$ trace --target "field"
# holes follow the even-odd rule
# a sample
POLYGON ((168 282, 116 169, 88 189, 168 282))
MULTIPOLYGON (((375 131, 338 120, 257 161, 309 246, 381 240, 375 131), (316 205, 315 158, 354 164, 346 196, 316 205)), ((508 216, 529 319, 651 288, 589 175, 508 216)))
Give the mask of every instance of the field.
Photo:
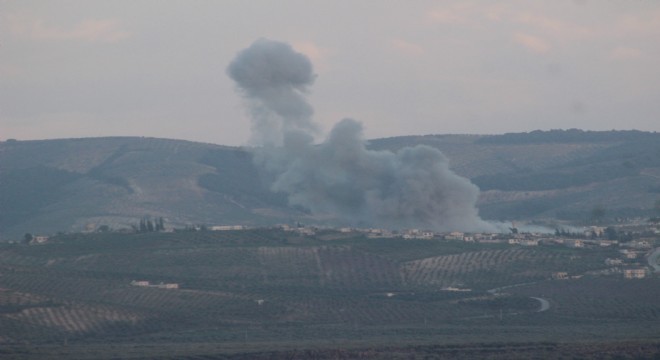
POLYGON ((550 280, 553 272, 565 271, 574 276, 605 269, 604 260, 616 256, 616 249, 572 249, 546 246, 526 247, 499 244, 493 245, 434 240, 369 239, 357 234, 322 233, 308 238, 278 230, 251 230, 129 234, 79 234, 58 236, 41 245, 8 244, 0 247, 0 345, 4 355, 28 358, 113 358, 146 357, 261 358, 352 357, 376 358, 394 354, 407 359, 413 354, 435 354, 439 358, 491 353, 506 358, 552 351, 592 354, 602 342, 608 342, 612 353, 640 351, 639 356, 658 353, 660 279, 655 277, 639 280, 622 280, 620 275, 586 276, 571 280, 550 280), (132 281, 147 281, 151 284, 178 284, 178 290, 132 285, 132 281))

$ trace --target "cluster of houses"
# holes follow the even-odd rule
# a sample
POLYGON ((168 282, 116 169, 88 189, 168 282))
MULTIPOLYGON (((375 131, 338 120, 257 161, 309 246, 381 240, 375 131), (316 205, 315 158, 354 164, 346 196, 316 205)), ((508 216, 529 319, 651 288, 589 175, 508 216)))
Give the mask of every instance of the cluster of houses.
MULTIPOLYGON (((345 228, 333 229, 343 233, 356 233, 365 235, 369 238, 392 238, 397 237, 405 239, 431 239, 451 241, 460 241, 487 244, 506 244, 514 246, 563 246, 571 248, 591 248, 618 247, 619 257, 606 259, 605 264, 608 268, 602 271, 603 274, 621 274, 626 279, 639 279, 647 277, 650 273, 648 268, 635 261, 644 259, 652 248, 655 241, 654 238, 641 238, 625 242, 605 238, 605 228, 593 226, 585 229, 583 234, 557 234, 521 233, 513 230, 510 234, 492 233, 467 233, 459 232, 439 233, 415 229, 410 229, 402 231, 394 231, 383 229, 373 229, 345 228)), ((283 225, 280 229, 302 235, 314 236, 319 229, 312 227, 294 227, 283 225)), ((552 274, 552 278, 558 280, 575 279, 583 275, 570 275, 566 272, 557 272, 552 274)))

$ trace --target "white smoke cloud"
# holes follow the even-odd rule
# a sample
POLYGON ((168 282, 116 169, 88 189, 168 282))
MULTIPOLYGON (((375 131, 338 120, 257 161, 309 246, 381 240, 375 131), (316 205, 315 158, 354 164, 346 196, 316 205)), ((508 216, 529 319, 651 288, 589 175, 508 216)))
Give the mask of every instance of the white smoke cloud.
POLYGON ((362 125, 355 120, 345 119, 336 124, 325 141, 317 145, 312 142, 319 126, 312 121, 313 109, 306 101, 305 95, 315 79, 312 65, 308 58, 297 52, 286 43, 260 39, 238 54, 228 67, 227 72, 247 100, 252 116, 253 140, 262 146, 255 155, 256 162, 274 176, 273 191, 287 193, 290 204, 304 207, 316 214, 331 215, 344 224, 357 224, 390 228, 419 227, 442 231, 457 230, 467 231, 492 230, 491 226, 480 219, 475 205, 479 192, 476 186, 451 171, 447 160, 441 152, 428 146, 407 147, 396 152, 367 150, 362 131, 362 125))

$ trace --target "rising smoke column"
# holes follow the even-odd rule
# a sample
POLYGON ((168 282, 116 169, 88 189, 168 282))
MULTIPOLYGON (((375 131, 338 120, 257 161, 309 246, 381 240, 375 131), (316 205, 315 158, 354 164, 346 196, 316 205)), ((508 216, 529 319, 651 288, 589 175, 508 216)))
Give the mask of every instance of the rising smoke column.
POLYGON ((342 222, 353 224, 360 223, 389 228, 404 227, 420 227, 443 231, 454 230, 472 231, 490 229, 489 225, 480 219, 475 205, 479 192, 478 187, 449 170, 448 161, 439 150, 426 146, 406 147, 396 152, 367 150, 361 123, 351 119, 345 119, 336 124, 325 141, 315 146, 313 140, 319 128, 312 120, 313 110, 304 97, 315 80, 312 64, 306 56, 296 52, 286 43, 261 39, 237 54, 226 71, 247 101, 251 113, 253 141, 261 146, 255 155, 256 162, 275 177, 271 190, 288 194, 289 204, 302 206, 317 214, 330 214, 342 222))
POLYGON ((249 48, 239 52, 227 69, 228 74, 236 83, 248 102, 252 120, 252 133, 253 139, 258 145, 275 146, 283 145, 283 136, 295 132, 302 134, 314 134, 319 130, 311 118, 313 110, 304 97, 308 90, 315 80, 312 65, 307 57, 295 52, 288 44, 262 39, 255 41, 249 48))

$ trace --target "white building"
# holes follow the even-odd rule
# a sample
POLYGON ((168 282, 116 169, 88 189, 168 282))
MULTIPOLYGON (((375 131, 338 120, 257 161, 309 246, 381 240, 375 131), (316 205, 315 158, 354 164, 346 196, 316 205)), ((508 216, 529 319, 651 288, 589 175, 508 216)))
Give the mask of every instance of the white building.
POLYGON ((508 243, 513 245, 530 246, 538 246, 539 244, 539 240, 537 239, 527 239, 523 238, 521 239, 510 239, 509 238, 508 243))
POLYGON ((447 240, 464 240, 464 233, 460 232, 452 232, 448 234, 443 237, 447 240))
POLYGON ((245 226, 241 225, 222 225, 220 226, 213 226, 209 229, 211 230, 214 231, 220 231, 245 230, 245 226))
POLYGON ((429 231, 422 231, 415 229, 414 229, 407 231, 403 236, 404 239, 433 239, 434 235, 434 233, 429 231))
POLYGON ((582 248, 584 247, 584 243, 582 240, 578 239, 566 239, 563 243, 569 247, 576 248, 582 248))
POLYGON ((49 237, 47 236, 34 236, 30 242, 30 243, 35 244, 41 244, 46 243, 49 239, 49 237))
POLYGON ((616 259, 608 258, 605 260, 605 264, 611 266, 615 266, 624 264, 622 259, 616 259))
POLYGON ((152 288, 169 289, 179 289, 179 284, 177 283, 163 283, 152 285, 149 281, 143 280, 138 280, 140 281, 133 280, 131 283, 132 286, 148 287, 152 288))
POLYGON ((646 277, 646 269, 644 268, 633 268, 631 269, 625 269, 623 270, 623 274, 625 279, 641 279, 646 277))

